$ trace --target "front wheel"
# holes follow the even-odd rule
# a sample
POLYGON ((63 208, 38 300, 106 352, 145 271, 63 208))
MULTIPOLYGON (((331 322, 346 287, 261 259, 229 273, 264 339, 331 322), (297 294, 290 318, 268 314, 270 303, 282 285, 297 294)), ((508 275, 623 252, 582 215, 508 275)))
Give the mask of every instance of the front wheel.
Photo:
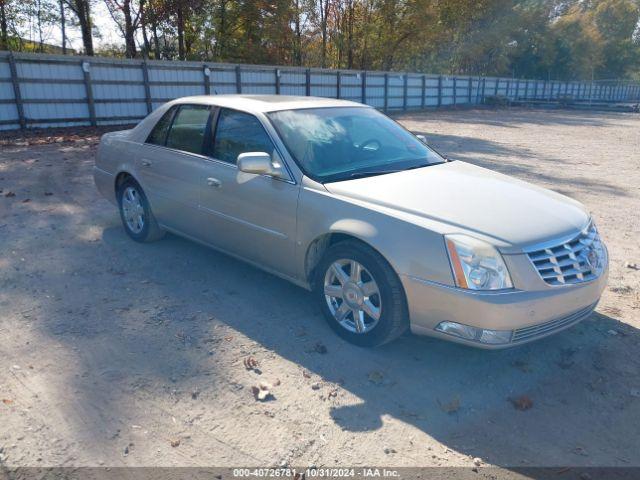
POLYGON ((315 291, 326 319, 333 330, 346 340, 356 345, 371 347, 383 344, 393 340, 402 334, 408 327, 408 311, 403 289, 399 279, 395 272, 384 258, 374 250, 358 241, 348 240, 331 245, 316 268, 315 291))

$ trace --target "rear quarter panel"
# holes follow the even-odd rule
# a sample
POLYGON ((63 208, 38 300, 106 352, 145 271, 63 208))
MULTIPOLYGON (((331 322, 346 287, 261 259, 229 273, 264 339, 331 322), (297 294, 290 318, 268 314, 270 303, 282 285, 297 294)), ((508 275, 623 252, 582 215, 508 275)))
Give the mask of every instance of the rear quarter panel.
POLYGON ((130 130, 111 132, 102 136, 96 155, 94 170, 94 179, 97 187, 101 194, 111 202, 115 204, 117 203, 115 195, 115 181, 118 174, 122 172, 127 172, 137 179, 136 160, 138 154, 139 144, 129 139, 130 130))

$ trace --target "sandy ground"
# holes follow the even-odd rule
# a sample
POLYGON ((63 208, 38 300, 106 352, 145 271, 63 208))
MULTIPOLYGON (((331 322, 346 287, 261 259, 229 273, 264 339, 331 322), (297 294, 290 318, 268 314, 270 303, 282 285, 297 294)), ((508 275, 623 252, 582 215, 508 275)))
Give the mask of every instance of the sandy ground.
POLYGON ((487 466, 640 466, 640 271, 625 264, 640 264, 640 116, 631 114, 580 113, 560 111, 488 110, 414 114, 398 117, 411 130, 425 134, 436 148, 450 157, 492 168, 561 192, 582 201, 592 211, 611 254, 610 284, 594 316, 566 332, 521 348, 497 352, 481 351, 410 335, 379 349, 363 350, 343 342, 331 332, 307 292, 235 260, 172 235, 147 246, 134 243, 125 236, 115 208, 96 193, 90 173, 98 137, 85 132, 67 142, 55 143, 56 138, 7 141, 0 147, 0 462, 2 466, 193 466, 298 465, 473 466, 473 458, 480 457, 487 466), (262 379, 275 385, 271 402, 256 402, 250 388, 262 379), (533 406, 521 412, 509 400, 526 394, 533 406), (258 361, 255 371, 244 368, 247 356, 258 361))

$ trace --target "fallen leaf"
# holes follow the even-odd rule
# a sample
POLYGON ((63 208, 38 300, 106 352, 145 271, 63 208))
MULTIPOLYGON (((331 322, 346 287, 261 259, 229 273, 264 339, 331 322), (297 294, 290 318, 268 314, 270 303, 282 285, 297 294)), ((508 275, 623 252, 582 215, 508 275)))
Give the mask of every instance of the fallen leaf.
POLYGON ((302 373, 304 378, 311 378, 311 376, 308 371, 303 371, 302 373))
POLYGON ((7 399, 2 399, 2 403, 6 405, 9 405, 13 403, 13 400, 7 399))
POLYGON ((178 447, 180 444, 180 440, 178 439, 174 439, 176 440, 171 440, 170 445, 174 448, 178 447))
POLYGON ((533 405, 533 401, 529 397, 525 395, 521 395, 521 396, 509 399, 510 401, 517 410, 524 411, 530 409, 533 405))
POLYGON ((328 393, 328 397, 331 398, 336 398, 338 394, 338 390, 337 389, 333 389, 328 393))
POLYGON ((27 198, 23 200, 22 203, 26 203, 30 202, 30 198, 27 198))
POLYGON ((320 342, 319 342, 315 344, 314 348, 315 352, 319 353, 320 354, 326 354, 327 352, 328 351, 326 346, 320 342))
POLYGON ((6 197, 14 197, 17 195, 14 193, 15 192, 9 191, 3 195, 6 197))
POLYGON ((256 359, 250 356, 245 358, 244 357, 243 363, 246 369, 249 370, 254 370, 258 367, 258 363, 256 359))
POLYGON ((253 386, 251 389, 255 399, 259 401, 265 401, 274 397, 271 392, 272 386, 266 382, 260 382, 257 386, 253 386))
POLYGON ((47 196, 51 196, 54 194, 51 192, 44 192, 44 195, 47 196))

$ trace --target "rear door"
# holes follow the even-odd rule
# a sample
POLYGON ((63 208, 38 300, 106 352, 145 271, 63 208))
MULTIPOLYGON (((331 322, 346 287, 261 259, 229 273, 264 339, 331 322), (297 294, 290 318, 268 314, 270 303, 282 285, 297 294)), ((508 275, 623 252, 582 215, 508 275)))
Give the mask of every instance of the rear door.
POLYGON ((273 142, 257 117, 248 113, 225 108, 218 110, 215 131, 207 149, 211 160, 203 167, 201 182, 201 206, 205 219, 202 223, 202 235, 207 241, 224 249, 286 275, 295 276, 295 264, 296 213, 299 187, 292 178, 285 179, 240 172, 236 165, 238 154, 248 152, 265 152, 278 158, 279 154, 273 142))
POLYGON ((148 197, 155 215, 161 225, 192 235, 196 232, 196 226, 199 220, 199 213, 198 209, 200 180, 200 164, 208 158, 202 154, 205 142, 209 140, 210 134, 211 110, 210 106, 185 104, 172 107, 158 122, 142 148, 138 161, 138 170, 143 188, 148 197))

